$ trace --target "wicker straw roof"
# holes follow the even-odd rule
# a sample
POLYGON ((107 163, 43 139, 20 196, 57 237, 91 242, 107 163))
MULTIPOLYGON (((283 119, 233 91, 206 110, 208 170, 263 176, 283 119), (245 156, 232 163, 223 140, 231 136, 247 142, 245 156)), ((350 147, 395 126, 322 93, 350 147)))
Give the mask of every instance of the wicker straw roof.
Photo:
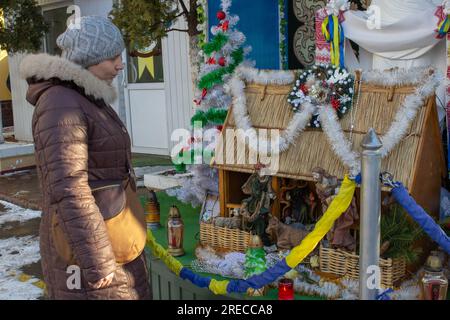
MULTIPOLYGON (((372 126, 380 137, 387 131, 406 96, 414 92, 414 87, 409 86, 394 88, 363 84, 361 90, 358 106, 353 106, 353 114, 348 113, 339 121, 348 139, 350 139, 351 116, 355 118, 352 139, 353 149, 361 152, 361 140, 372 126)), ((347 171, 335 153, 321 129, 308 129, 298 137, 293 145, 279 156, 279 170, 277 176, 296 179, 312 180, 311 170, 315 167, 321 167, 331 174, 342 178, 347 171)), ((287 96, 292 89, 292 85, 273 85, 247 84, 245 89, 249 116, 255 128, 280 129, 285 129, 294 115, 287 101, 287 96)), ((382 169, 394 173, 396 178, 407 186, 410 186, 415 166, 416 156, 421 138, 421 132, 425 118, 427 108, 434 107, 434 97, 431 97, 421 109, 413 122, 407 135, 382 162, 382 169)), ((223 139, 218 144, 216 150, 216 158, 226 158, 226 153, 233 152, 237 158, 236 146, 226 146, 226 128, 235 128, 235 121, 233 112, 229 111, 222 133, 223 139)), ((216 168, 249 173, 254 172, 254 165, 215 164, 216 168)), ((246 148, 246 158, 250 151, 246 148)), ((237 163, 244 163, 247 161, 240 161, 237 163)))

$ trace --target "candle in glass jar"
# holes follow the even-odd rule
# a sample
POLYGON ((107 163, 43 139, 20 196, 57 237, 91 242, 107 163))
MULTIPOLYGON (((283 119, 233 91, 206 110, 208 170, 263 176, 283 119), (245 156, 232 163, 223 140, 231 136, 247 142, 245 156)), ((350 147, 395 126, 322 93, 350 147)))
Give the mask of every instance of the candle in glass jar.
POLYGON ((421 289, 422 300, 445 300, 447 295, 448 285, 448 280, 445 275, 443 271, 442 262, 438 256, 433 254, 428 257, 424 270, 422 277, 419 284, 421 289))
POLYGON ((184 225, 182 220, 178 209, 176 206, 172 206, 169 211, 169 216, 167 224, 168 253, 174 256, 181 256, 185 254, 183 247, 183 243, 184 225))
POLYGON ((279 280, 278 285, 278 300, 294 300, 294 291, 293 280, 291 279, 284 278, 279 280))

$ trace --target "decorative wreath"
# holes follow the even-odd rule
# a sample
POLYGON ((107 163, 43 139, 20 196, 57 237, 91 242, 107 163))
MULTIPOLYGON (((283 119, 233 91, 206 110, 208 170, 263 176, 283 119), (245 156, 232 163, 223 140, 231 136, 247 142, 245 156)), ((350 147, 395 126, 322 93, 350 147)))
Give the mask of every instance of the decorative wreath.
POLYGON ((321 127, 318 108, 324 105, 331 105, 336 112, 339 119, 351 109, 354 90, 354 77, 344 69, 333 65, 315 65, 311 68, 300 72, 299 78, 296 82, 292 92, 289 95, 287 100, 292 106, 293 112, 302 112, 302 104, 308 102, 317 107, 308 126, 317 128, 321 127))

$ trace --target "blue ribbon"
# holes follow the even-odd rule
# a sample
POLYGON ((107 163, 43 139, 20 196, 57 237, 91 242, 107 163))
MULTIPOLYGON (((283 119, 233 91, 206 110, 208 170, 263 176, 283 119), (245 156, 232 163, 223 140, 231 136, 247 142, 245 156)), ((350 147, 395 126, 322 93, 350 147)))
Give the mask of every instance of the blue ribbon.
POLYGON ((182 279, 186 279, 191 281, 191 282, 199 287, 204 288, 208 288, 211 281, 211 278, 195 274, 195 273, 187 268, 182 268, 180 272, 180 276, 182 279))
POLYGON ((357 176, 355 176, 354 180, 356 184, 360 185, 362 181, 362 176, 360 172, 357 176))
POLYGON ((345 67, 345 63, 344 58, 345 58, 344 53, 344 41, 345 39, 344 30, 341 24, 339 24, 339 31, 340 35, 339 38, 340 62, 340 67, 343 68, 345 67))
POLYGON ((450 27, 450 20, 448 14, 445 19, 440 23, 437 32, 438 30, 438 38, 444 38, 448 32, 450 27))
POLYGON ((281 276, 290 271, 291 269, 287 264, 285 258, 284 260, 279 261, 276 265, 260 274, 251 277, 245 280, 231 280, 228 285, 227 290, 229 292, 246 292, 248 288, 260 288, 267 284, 271 283, 281 276))
POLYGON ((393 292, 393 290, 394 289, 390 288, 386 290, 377 295, 376 300, 392 300, 390 296, 388 294, 393 292))
POLYGON ((342 69, 343 68, 345 67, 344 54, 344 40, 345 40, 343 27, 339 22, 338 25, 338 31, 339 35, 335 35, 334 32, 334 20, 332 15, 330 15, 328 19, 328 28, 330 36, 330 40, 332 47, 333 45, 333 50, 339 50, 339 65, 342 69), (339 36, 339 48, 335 48, 334 41, 335 40, 333 40, 335 36, 339 36))
POLYGON ((430 238, 436 242, 443 250, 450 254, 450 239, 445 233, 440 226, 436 223, 432 217, 427 214, 423 208, 418 205, 415 201, 409 194, 405 187, 399 182, 397 182, 397 186, 392 189, 392 193, 397 202, 402 206, 405 210, 422 228, 426 232, 430 238))

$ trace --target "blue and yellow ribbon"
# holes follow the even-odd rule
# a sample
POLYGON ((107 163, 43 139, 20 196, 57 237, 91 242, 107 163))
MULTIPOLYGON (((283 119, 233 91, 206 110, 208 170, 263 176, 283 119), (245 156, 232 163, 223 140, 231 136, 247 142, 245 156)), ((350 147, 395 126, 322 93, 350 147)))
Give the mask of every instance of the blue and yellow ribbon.
POLYGON ((449 31, 450 27, 450 17, 448 14, 445 19, 439 24, 437 32, 438 32, 437 38, 444 38, 449 31))
POLYGON ((330 15, 326 17, 322 23, 322 32, 324 36, 326 41, 330 44, 331 64, 338 67, 344 68, 345 64, 344 59, 344 43, 345 37, 343 28, 339 21, 338 16, 330 15))
POLYGON ((356 183, 345 176, 338 195, 334 198, 327 210, 322 217, 316 224, 314 230, 305 237, 301 243, 293 249, 287 257, 262 273, 251 277, 245 280, 217 280, 199 275, 184 267, 163 248, 157 242, 149 229, 147 243, 155 257, 160 258, 176 275, 188 280, 199 287, 204 288, 208 288, 215 294, 226 294, 234 292, 246 292, 248 288, 253 288, 258 289, 272 282, 289 271, 300 263, 311 253, 321 240, 329 231, 337 219, 347 210, 351 203, 356 187, 356 183))

